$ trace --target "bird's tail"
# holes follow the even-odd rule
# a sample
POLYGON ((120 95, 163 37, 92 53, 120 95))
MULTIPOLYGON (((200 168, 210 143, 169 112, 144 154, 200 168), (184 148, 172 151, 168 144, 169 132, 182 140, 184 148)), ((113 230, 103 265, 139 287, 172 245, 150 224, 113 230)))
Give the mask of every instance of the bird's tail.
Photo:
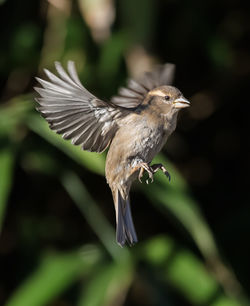
POLYGON ((130 201, 129 196, 125 200, 123 197, 119 189, 116 189, 113 193, 113 197, 115 206, 116 214, 116 240, 118 244, 122 247, 123 247, 126 242, 127 241, 130 246, 131 246, 137 242, 137 237, 133 222, 130 205, 130 201))

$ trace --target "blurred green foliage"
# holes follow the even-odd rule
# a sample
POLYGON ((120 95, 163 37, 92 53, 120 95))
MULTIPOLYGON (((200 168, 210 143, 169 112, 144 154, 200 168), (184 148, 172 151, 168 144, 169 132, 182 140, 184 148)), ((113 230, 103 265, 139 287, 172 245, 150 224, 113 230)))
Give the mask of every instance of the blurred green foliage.
MULTIPOLYGON (((122 249, 115 244, 113 204, 104 177, 105 154, 97 154, 84 151, 52 132, 45 121, 36 113, 33 93, 34 75, 41 74, 44 67, 53 69, 53 61, 59 60, 65 63, 70 59, 76 62, 81 79, 88 89, 93 90, 97 96, 109 98, 124 83, 128 72, 143 59, 148 63, 166 59, 166 52, 169 59, 181 63, 190 59, 192 48, 188 44, 187 38, 196 40, 198 33, 192 29, 198 24, 203 35, 206 58, 216 72, 232 67, 234 59, 232 47, 225 38, 221 38, 226 22, 215 32, 217 21, 206 21, 206 9, 213 10, 206 1, 202 9, 196 1, 183 2, 181 12, 177 3, 151 0, 141 1, 69 1, 27 2, 27 8, 14 1, 0 1, 4 16, 10 20, 11 28, 3 28, 7 43, 1 47, 1 58, 4 53, 7 62, 0 61, 2 97, 3 102, 0 107, 0 253, 1 259, 0 304, 12 306, 67 305, 92 306, 107 305, 183 305, 242 306, 250 303, 242 286, 228 264, 224 262, 211 229, 188 183, 164 153, 156 157, 155 162, 165 164, 172 175, 171 183, 161 174, 156 174, 154 185, 135 184, 135 198, 132 202, 140 242, 132 248, 126 247, 122 249), (100 27, 96 21, 91 3, 110 12, 106 15, 97 15, 105 21, 100 27), (196 16, 193 24, 182 24, 191 16, 196 16), (113 22, 111 16, 115 10, 116 16, 113 22), (14 12, 10 5, 15 5, 14 12)), ((181 123, 189 132, 195 125, 195 119, 209 114, 199 109, 195 114, 195 103, 193 112, 188 119, 183 116, 181 123)), ((174 156, 180 154, 186 150, 178 131, 177 147, 173 147, 174 156)), ((179 84, 199 90, 192 82, 196 82, 199 86, 210 78, 190 80, 186 86, 179 77, 179 84)), ((196 72, 200 68, 198 63, 192 67, 196 72)), ((217 105, 211 107, 213 112, 217 105)))

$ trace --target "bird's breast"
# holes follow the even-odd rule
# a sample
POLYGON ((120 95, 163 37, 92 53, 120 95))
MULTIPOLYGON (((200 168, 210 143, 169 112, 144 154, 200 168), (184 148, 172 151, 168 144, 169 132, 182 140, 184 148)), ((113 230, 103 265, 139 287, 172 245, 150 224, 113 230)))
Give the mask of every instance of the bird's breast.
POLYGON ((146 127, 139 132, 136 138, 136 139, 133 143, 133 148, 132 150, 136 156, 138 156, 145 162, 151 162, 155 155, 160 151, 166 140, 165 139, 164 131, 162 126, 160 126, 156 128, 152 128, 146 127))
MULTIPOLYGON (((154 157, 161 149, 165 143, 169 135, 165 130, 163 122, 150 121, 145 117, 140 117, 132 116, 120 126, 113 139, 106 160, 106 174, 107 180, 110 185, 115 181, 126 181, 132 179, 131 174, 132 169, 142 162, 150 163, 154 157)), ((134 173, 132 177, 136 177, 136 173, 134 173)))
POLYGON ((134 118, 126 124, 121 127, 115 137, 115 141, 120 142, 120 145, 126 148, 126 154, 132 161, 134 157, 137 160, 141 159, 144 162, 150 162, 158 152, 159 152, 166 141, 166 134, 164 130, 164 123, 159 121, 154 120, 150 120, 146 116, 134 118))

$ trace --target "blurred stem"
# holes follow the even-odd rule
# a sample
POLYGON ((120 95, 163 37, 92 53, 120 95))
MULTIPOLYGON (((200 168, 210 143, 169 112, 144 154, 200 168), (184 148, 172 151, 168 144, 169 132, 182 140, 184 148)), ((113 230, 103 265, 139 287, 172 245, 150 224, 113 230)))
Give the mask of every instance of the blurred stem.
POLYGON ((242 305, 245 305, 242 287, 231 269, 223 263, 212 232, 209 226, 203 216, 199 208, 199 205, 189 194, 188 186, 178 172, 162 154, 159 154, 154 160, 154 162, 164 164, 171 173, 173 169, 174 176, 171 181, 171 184, 163 174, 156 175, 155 179, 158 183, 151 185, 150 190, 147 188, 143 188, 143 190, 147 196, 158 209, 163 207, 173 214, 182 224, 198 246, 208 265, 219 283, 221 284, 228 296, 242 300, 242 305))
POLYGON ((66 34, 66 23, 69 13, 70 15, 72 1, 71 0, 67 1, 48 1, 47 16, 47 26, 44 35, 44 42, 43 47, 41 51, 41 57, 39 70, 41 70, 45 67, 50 67, 52 62, 61 58, 62 54, 63 54, 66 34), (58 7, 56 7, 51 3, 58 4, 58 7))
POLYGON ((155 176, 156 183, 151 185, 150 188, 143 188, 143 189, 147 196, 156 207, 161 208, 165 208, 175 216, 187 230, 199 248, 204 257, 208 259, 211 257, 217 257, 219 253, 212 233, 199 208, 199 204, 189 195, 189 189, 187 184, 176 168, 160 153, 153 161, 155 163, 160 163, 166 166, 169 172, 173 173, 171 183, 161 172, 155 176))
POLYGON ((64 187, 79 209, 84 216, 91 227, 100 239, 107 250, 114 259, 119 261, 123 258, 127 258, 129 254, 126 249, 121 249, 115 242, 115 233, 111 226, 105 218, 95 202, 91 197, 88 192, 86 188, 76 174, 75 175, 73 172, 67 171, 61 179, 62 183, 64 187))

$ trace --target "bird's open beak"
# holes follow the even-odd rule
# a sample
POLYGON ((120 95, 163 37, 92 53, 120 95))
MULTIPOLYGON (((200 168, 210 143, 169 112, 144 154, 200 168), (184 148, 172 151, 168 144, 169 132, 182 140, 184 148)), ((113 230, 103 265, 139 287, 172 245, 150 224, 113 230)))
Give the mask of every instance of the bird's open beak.
POLYGON ((186 99, 184 97, 180 97, 176 99, 173 103, 175 108, 185 108, 190 106, 190 102, 186 99))

